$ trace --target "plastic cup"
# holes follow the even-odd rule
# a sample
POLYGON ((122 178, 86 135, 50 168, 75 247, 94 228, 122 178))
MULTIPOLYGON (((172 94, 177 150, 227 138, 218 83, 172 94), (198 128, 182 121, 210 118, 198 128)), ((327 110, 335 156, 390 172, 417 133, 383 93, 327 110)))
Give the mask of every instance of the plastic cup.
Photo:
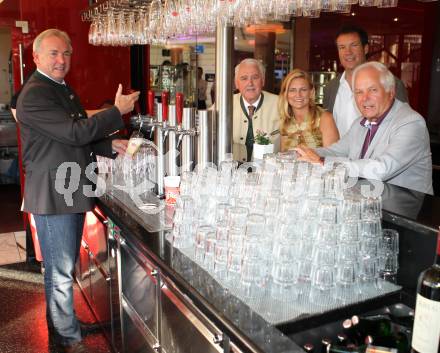
POLYGON ((167 204, 171 204, 174 205, 179 195, 179 191, 180 177, 178 176, 168 176, 164 178, 165 192, 165 199, 167 204))

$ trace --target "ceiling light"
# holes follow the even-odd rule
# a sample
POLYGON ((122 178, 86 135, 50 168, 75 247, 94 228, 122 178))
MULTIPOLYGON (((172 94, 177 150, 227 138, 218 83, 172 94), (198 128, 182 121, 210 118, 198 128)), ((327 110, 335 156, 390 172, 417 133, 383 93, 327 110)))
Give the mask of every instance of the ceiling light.
POLYGON ((249 34, 254 34, 258 32, 273 32, 277 34, 281 34, 286 32, 286 29, 284 29, 283 25, 279 23, 268 23, 270 24, 251 25, 246 27, 245 32, 249 34))

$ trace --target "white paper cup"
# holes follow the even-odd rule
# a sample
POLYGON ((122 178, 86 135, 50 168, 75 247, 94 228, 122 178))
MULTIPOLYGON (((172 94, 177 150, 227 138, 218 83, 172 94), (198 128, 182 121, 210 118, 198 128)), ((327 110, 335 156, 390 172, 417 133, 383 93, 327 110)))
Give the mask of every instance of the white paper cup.
POLYGON ((167 204, 175 204, 176 200, 180 193, 179 190, 180 180, 180 176, 168 176, 164 178, 165 194, 165 199, 167 204))

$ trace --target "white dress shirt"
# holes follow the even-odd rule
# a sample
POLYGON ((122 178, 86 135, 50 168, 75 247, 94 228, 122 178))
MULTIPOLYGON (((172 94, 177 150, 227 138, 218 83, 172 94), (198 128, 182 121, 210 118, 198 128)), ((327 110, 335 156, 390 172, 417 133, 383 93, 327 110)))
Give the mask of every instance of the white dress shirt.
POLYGON ((344 136, 348 131, 355 120, 361 116, 361 114, 358 109, 355 102, 353 93, 345 77, 345 71, 340 78, 340 83, 335 102, 333 110, 333 116, 337 127, 339 132, 340 137, 344 136))
POLYGON ((54 82, 55 82, 62 85, 66 85, 65 80, 64 82, 64 78, 62 82, 60 82, 55 80, 51 77, 40 70, 38 68, 37 71, 42 75, 48 78, 54 82))
POLYGON ((252 104, 247 102, 245 98, 243 96, 242 99, 243 97, 243 102, 245 106, 248 117, 249 115, 249 106, 251 105, 255 107, 254 113, 256 111, 261 99, 261 94, 260 94, 257 100, 258 101, 256 101, 252 104))

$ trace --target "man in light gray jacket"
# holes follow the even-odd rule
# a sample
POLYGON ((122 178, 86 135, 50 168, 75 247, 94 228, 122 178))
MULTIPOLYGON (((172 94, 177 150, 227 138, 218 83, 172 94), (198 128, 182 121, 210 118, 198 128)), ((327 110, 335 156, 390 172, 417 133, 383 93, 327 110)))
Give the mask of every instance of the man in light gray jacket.
POLYGON ((355 120, 348 132, 336 143, 326 148, 319 148, 315 150, 304 147, 296 148, 301 160, 319 163, 335 161, 342 161, 348 169, 350 176, 384 181, 389 183, 429 194, 433 194, 432 181, 432 164, 428 130, 424 118, 407 104, 395 99, 395 80, 391 72, 382 64, 378 62, 368 62, 357 67, 353 73, 353 91, 356 105, 363 116, 355 120))

